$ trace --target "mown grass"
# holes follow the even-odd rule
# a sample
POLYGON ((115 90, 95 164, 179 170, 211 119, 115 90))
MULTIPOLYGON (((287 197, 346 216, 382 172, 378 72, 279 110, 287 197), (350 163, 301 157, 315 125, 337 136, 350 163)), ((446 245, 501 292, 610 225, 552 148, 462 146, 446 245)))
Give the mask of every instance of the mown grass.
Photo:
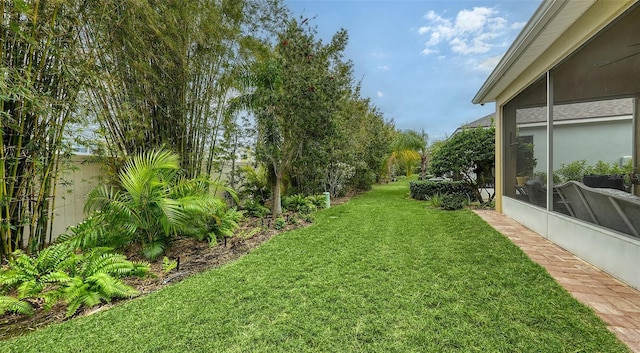
POLYGON ((628 351, 592 312, 569 295, 540 267, 530 261, 518 248, 469 211, 446 212, 427 208, 426 203, 407 199, 407 183, 400 182, 380 187, 345 204, 320 212, 314 226, 280 235, 235 263, 193 277, 171 287, 104 312, 53 326, 16 339, 0 343, 0 351, 5 352, 449 352, 624 352, 628 351))

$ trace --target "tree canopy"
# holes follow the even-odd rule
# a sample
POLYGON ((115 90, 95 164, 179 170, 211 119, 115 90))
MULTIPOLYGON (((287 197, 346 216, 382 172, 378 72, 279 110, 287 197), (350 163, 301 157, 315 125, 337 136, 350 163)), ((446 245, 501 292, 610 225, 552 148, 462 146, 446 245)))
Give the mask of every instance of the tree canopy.
POLYGON ((430 166, 430 172, 439 176, 448 176, 456 180, 461 180, 466 182, 474 193, 479 201, 482 201, 480 189, 493 182, 493 176, 495 165, 495 127, 486 128, 479 127, 477 128, 463 130, 455 134, 441 144, 433 154, 430 166))
POLYGON ((256 162, 265 166, 272 184, 274 212, 279 213, 279 183, 286 182, 291 190, 307 194, 329 191, 336 195, 351 189, 367 189, 384 175, 383 165, 395 128, 368 99, 361 97, 359 85, 352 78, 352 63, 343 57, 349 36, 345 30, 338 31, 328 43, 318 39, 309 19, 292 20, 281 0, 171 0, 163 1, 141 0, 44 1, 16 0, 0 2, 4 20, 0 25, 1 50, 0 145, 0 254, 6 255, 27 243, 34 252, 50 242, 56 186, 64 182, 60 177, 74 144, 71 125, 87 125, 92 152, 105 157, 116 170, 125 157, 160 148, 176 153, 180 159, 180 173, 186 177, 221 175, 223 164, 236 161, 237 151, 245 145, 255 151, 256 162))
MULTIPOLYGON (((256 131, 256 159, 266 166, 272 189, 273 213, 277 215, 281 212, 280 197, 284 177, 288 176, 293 188, 306 193, 320 192, 329 189, 335 192, 336 176, 343 173, 345 168, 356 171, 355 160, 339 155, 338 148, 351 154, 357 149, 367 147, 347 142, 355 135, 369 134, 369 130, 362 130, 362 121, 378 119, 383 124, 371 124, 370 126, 384 128, 384 122, 381 116, 373 114, 368 101, 357 101, 352 85, 351 63, 342 59, 347 42, 347 33, 343 30, 336 33, 329 43, 325 44, 315 38, 315 33, 306 19, 301 21, 291 20, 285 29, 278 36, 278 43, 262 51, 245 75, 245 93, 230 101, 229 110, 249 109, 254 115, 256 131), (351 122, 347 126, 345 120, 351 122), (359 104, 361 108, 354 108, 359 104)), ((367 162, 359 161, 365 164, 359 169, 369 169, 367 162)), ((378 141, 365 136, 360 140, 378 141)))

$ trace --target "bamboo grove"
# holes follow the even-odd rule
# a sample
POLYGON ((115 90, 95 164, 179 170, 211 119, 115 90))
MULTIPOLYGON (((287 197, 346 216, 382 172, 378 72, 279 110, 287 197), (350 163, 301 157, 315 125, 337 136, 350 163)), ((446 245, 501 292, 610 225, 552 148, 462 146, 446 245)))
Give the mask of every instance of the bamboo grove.
POLYGON ((55 213, 55 192, 67 167, 73 141, 71 127, 86 125, 92 132, 93 151, 106 156, 125 157, 161 146, 180 155, 182 172, 186 177, 211 176, 225 160, 234 160, 240 144, 245 143, 258 152, 258 160, 276 167, 271 169, 272 179, 287 177, 291 185, 304 192, 324 191, 337 166, 347 165, 371 183, 381 169, 395 128, 360 93, 358 86, 352 79, 351 64, 341 57, 348 37, 342 30, 327 45, 317 40, 308 20, 293 20, 280 0, 1 0, 0 5, 3 15, 0 33, 0 251, 2 258, 21 248, 33 253, 52 241, 51 227, 55 213), (279 83, 270 92, 255 80, 265 67, 277 68, 274 79, 279 83), (287 133, 285 144, 264 145, 265 130, 287 133), (240 101, 260 94, 264 96, 243 106, 240 101))

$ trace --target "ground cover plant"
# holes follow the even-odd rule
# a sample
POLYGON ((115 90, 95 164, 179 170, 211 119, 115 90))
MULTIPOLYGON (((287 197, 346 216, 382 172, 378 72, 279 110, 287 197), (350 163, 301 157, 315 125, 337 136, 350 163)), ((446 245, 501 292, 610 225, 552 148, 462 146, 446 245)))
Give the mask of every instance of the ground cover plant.
POLYGON ((427 207, 426 203, 409 199, 407 182, 399 182, 379 187, 345 204, 318 212, 313 226, 279 235, 235 263, 194 276, 173 286, 106 311, 60 324, 2 343, 2 352, 148 352, 152 351, 173 352, 417 352, 479 351, 499 352, 627 352, 626 347, 614 337, 592 311, 575 300, 554 281, 544 269, 530 261, 522 251, 468 210, 448 212, 427 207))

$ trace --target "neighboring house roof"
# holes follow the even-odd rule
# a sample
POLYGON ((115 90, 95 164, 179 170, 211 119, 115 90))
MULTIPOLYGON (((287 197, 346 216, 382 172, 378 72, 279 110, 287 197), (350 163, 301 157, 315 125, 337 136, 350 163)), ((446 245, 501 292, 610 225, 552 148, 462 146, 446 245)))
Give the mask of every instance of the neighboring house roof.
MULTIPOLYGON (((613 119, 621 117, 632 118, 633 110, 633 100, 630 98, 619 99, 589 102, 560 105, 554 106, 554 121, 572 121, 581 122, 586 120, 599 119, 613 119)), ((546 123, 546 107, 534 107, 530 108, 519 109, 516 114, 516 120, 518 125, 527 124, 546 123)), ((490 114, 464 125, 456 130, 457 132, 464 128, 487 127, 492 124, 495 114, 490 114)))

